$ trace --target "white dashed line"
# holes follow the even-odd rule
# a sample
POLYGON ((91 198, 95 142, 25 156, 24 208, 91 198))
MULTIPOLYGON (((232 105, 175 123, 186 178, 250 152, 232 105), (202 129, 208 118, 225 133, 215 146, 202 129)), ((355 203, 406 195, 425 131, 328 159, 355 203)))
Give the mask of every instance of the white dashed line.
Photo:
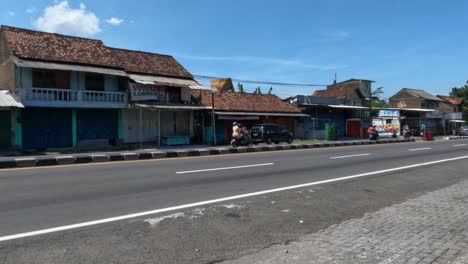
POLYGON ((455 145, 452 146, 456 147, 466 146, 468 144, 459 144, 455 145))
POLYGON ((330 159, 337 159, 350 158, 355 157, 368 156, 372 154, 370 153, 363 153, 365 154, 360 154, 350 155, 344 156, 330 157, 330 159))
POLYGON ((267 166, 271 166, 275 164, 273 163, 266 163, 262 164, 258 164, 246 165, 230 167, 226 167, 207 169, 196 170, 186 171, 176 172, 176 174, 185 174, 192 173, 205 172, 214 171, 225 170, 236 169, 245 168, 256 167, 267 166))
POLYGON ((426 150, 430 150, 433 148, 428 147, 426 148, 422 148, 410 149, 407 151, 417 151, 426 150))

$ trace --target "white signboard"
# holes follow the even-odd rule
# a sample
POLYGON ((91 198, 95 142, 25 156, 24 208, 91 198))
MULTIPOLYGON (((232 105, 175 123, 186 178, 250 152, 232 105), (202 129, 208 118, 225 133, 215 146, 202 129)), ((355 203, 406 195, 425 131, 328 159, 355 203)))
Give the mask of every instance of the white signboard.
POLYGON ((166 87, 160 87, 155 85, 134 83, 130 85, 131 96, 131 100, 134 101, 144 101, 149 100, 162 101, 167 99, 167 92, 165 88, 166 87))
POLYGON ((396 110, 379 110, 379 117, 398 117, 399 113, 398 112, 400 111, 396 110))

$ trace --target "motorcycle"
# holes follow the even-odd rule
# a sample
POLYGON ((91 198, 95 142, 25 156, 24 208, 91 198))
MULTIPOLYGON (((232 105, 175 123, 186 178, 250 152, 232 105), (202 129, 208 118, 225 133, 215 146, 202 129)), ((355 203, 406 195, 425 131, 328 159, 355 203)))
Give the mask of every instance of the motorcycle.
POLYGON ((250 147, 254 145, 253 144, 250 138, 251 137, 247 137, 247 138, 234 139, 234 137, 231 141, 231 146, 234 148, 236 148, 240 146, 246 146, 250 147))
POLYGON ((369 140, 378 140, 379 136, 378 132, 376 131, 374 132, 369 134, 369 140))

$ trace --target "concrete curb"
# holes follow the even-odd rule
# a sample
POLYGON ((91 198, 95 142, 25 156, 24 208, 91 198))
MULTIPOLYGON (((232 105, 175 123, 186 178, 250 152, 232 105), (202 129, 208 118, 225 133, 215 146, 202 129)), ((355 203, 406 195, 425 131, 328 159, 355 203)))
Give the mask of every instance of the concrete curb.
POLYGON ((448 136, 443 138, 446 140, 450 140, 459 139, 468 139, 468 136, 448 136))
MULTIPOLYGON (((359 141, 344 141, 302 144, 280 145, 273 145, 231 148, 197 149, 162 151, 132 152, 93 154, 86 155, 80 154, 76 156, 71 155, 67 155, 51 157, 27 158, 13 158, 10 160, 4 160, 0 161, 0 169, 11 168, 60 165, 79 164, 97 162, 128 161, 126 160, 142 160, 185 157, 215 155, 222 155, 239 153, 256 152, 283 151, 282 150, 323 148, 341 146, 350 146, 376 144, 386 144, 414 142, 414 139, 384 139, 376 141, 369 141, 365 140, 359 141)), ((457 139, 468 138, 468 137, 452 137, 449 139, 457 139)))

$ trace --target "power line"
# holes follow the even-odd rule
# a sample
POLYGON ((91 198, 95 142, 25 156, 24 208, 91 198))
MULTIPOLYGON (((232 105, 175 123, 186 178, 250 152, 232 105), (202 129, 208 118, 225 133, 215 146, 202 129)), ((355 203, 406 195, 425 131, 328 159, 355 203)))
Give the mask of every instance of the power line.
MULTIPOLYGON (((312 87, 325 87, 328 85, 320 84, 309 84, 289 83, 277 82, 269 81, 265 81, 247 80, 234 78, 230 78, 234 81, 243 83, 258 84, 276 85, 283 86, 293 86, 312 87)), ((211 79, 220 79, 224 77, 218 77, 199 75, 192 75, 196 78, 211 79)))

